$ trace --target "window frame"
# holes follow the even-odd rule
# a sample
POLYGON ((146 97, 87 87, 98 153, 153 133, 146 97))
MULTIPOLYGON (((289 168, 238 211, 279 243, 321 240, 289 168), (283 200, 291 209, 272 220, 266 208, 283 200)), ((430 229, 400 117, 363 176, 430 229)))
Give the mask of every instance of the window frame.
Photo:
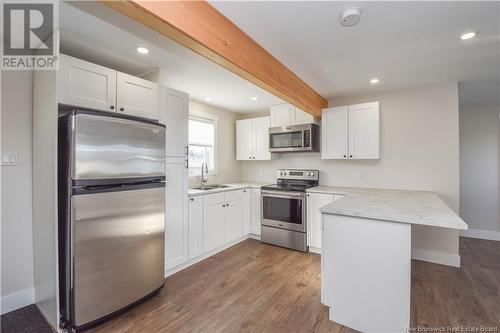
MULTIPOLYGON (((207 123, 213 125, 214 132, 213 153, 213 169, 209 169, 207 175, 214 176, 212 175, 217 175, 218 167, 218 160, 217 156, 218 151, 217 146, 218 139, 217 132, 217 127, 218 117, 216 116, 205 114, 190 114, 188 121, 194 121, 207 123)), ((201 168, 193 168, 189 165, 188 172, 190 177, 194 177, 201 176, 201 168)), ((188 152, 191 145, 205 147, 210 147, 210 145, 199 143, 191 143, 188 137, 188 152)))

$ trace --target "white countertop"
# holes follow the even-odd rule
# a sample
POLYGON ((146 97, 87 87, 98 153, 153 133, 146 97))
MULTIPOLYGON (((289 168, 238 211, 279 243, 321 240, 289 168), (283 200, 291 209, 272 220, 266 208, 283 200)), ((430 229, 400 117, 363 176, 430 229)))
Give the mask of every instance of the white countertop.
MULTIPOLYGON (((269 183, 247 182, 241 182, 237 183, 229 183, 221 184, 229 187, 227 187, 208 190, 205 190, 189 189, 188 194, 188 196, 196 196, 200 195, 216 193, 229 191, 242 189, 249 188, 260 188, 261 186, 268 185, 269 183)), ((207 184, 205 185, 209 185, 211 184, 207 184)))
POLYGON ((466 230, 468 226, 452 209, 448 207, 436 193, 427 191, 394 190, 339 187, 319 186, 306 190, 310 193, 321 193, 343 195, 345 196, 321 208, 321 212, 325 214, 332 214, 350 216, 405 223, 439 227, 466 230))

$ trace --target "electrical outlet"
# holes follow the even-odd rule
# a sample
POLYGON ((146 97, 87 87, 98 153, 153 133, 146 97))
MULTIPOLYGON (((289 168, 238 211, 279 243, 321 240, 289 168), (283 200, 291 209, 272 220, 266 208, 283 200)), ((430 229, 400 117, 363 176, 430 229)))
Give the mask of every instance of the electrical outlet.
POLYGON ((9 153, 2 153, 1 156, 1 161, 0 165, 3 166, 16 166, 18 163, 18 154, 16 153, 11 152, 9 153))

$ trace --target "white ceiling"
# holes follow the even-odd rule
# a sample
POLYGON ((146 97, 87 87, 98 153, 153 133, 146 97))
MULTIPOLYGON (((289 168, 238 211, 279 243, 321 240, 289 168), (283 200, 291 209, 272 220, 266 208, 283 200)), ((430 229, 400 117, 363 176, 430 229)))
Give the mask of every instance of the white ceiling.
POLYGON ((97 2, 72 2, 60 4, 61 52, 128 73, 134 75, 144 74, 159 67, 167 72, 166 79, 162 84, 189 93, 191 98, 225 109, 236 112, 257 112, 268 109, 272 105, 284 102, 280 99, 212 62, 159 34, 97 2), (137 46, 146 46, 151 52, 147 55, 140 55, 135 50, 137 46), (253 96, 258 97, 258 101, 250 100, 253 96), (205 101, 205 97, 212 97, 210 102, 205 101))
POLYGON ((498 81, 500 73, 500 2, 433 2, 377 2, 273 1, 246 1, 228 2, 210 2, 215 7, 323 96, 328 99, 410 88, 443 82, 460 81, 498 81), (358 7, 362 10, 361 22, 353 27, 344 27, 339 24, 339 15, 347 7, 358 7), (461 41, 458 35, 469 30, 479 31, 478 36, 473 40, 461 41), (377 86, 370 86, 369 80, 376 77, 381 80, 377 86))

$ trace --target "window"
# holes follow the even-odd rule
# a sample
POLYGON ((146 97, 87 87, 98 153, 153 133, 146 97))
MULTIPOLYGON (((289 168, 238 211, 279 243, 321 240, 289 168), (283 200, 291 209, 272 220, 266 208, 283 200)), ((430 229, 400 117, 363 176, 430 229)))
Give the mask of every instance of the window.
POLYGON ((204 162, 208 164, 209 174, 215 174, 216 170, 215 155, 215 120, 211 119, 193 116, 190 116, 189 123, 189 172, 190 176, 194 176, 201 175, 201 167, 204 162))

